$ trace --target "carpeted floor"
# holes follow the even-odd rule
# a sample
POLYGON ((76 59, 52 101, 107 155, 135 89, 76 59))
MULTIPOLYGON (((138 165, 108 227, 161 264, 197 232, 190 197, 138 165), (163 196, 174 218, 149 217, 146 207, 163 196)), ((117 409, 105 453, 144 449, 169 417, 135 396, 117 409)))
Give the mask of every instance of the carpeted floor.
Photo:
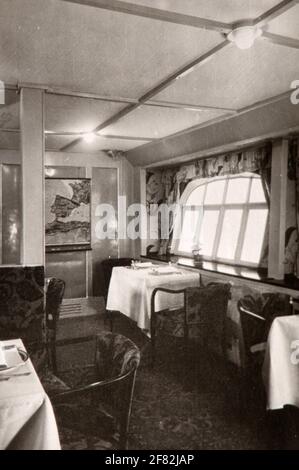
MULTIPOLYGON (((142 352, 141 364, 138 370, 131 418, 129 449, 164 450, 180 449, 184 450, 219 449, 258 449, 279 448, 281 444, 279 431, 275 436, 271 422, 271 431, 262 409, 249 403, 250 413, 241 414, 238 404, 238 376, 219 360, 199 351, 198 345, 190 343, 188 352, 183 348, 180 339, 173 340, 161 338, 159 342, 157 363, 154 369, 150 366, 149 355, 149 340, 139 331, 137 327, 120 314, 114 326, 115 331, 130 337, 140 348, 142 352)), ((69 346, 59 346, 58 351, 58 363, 59 375, 67 380, 78 365, 89 364, 93 362, 93 343, 85 343, 69 346)), ((69 319, 62 319, 59 324, 59 339, 74 338, 78 336, 94 334, 106 327, 100 316, 90 316, 85 318, 69 319)), ((67 449, 79 449, 86 446, 86 439, 74 430, 60 429, 62 448, 67 449)), ((88 435, 87 446, 91 449, 109 449, 109 443, 88 435)))

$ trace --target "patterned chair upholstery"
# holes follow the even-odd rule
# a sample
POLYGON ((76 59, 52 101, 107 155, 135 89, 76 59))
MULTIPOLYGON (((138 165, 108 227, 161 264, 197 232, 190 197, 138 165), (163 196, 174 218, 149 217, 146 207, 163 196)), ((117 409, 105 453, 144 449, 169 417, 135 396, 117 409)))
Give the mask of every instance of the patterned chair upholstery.
POLYGON ((40 351, 40 345, 44 340, 43 334, 44 308, 44 268, 41 266, 28 267, 17 266, 13 267, 0 267, 0 340, 19 338, 21 337, 36 367, 40 365, 45 356, 44 351, 40 351))
POLYGON ((212 350, 218 354, 225 355, 225 332, 226 316, 231 286, 231 284, 217 283, 199 287, 193 287, 180 290, 173 290, 161 288, 155 289, 152 294, 151 305, 151 339, 153 363, 155 359, 156 339, 157 333, 160 329, 166 334, 179 337, 184 337, 186 341, 190 337, 194 337, 206 347, 212 350), (157 312, 155 309, 155 296, 160 292, 165 292, 171 295, 184 294, 184 306, 176 309, 167 309, 157 312))
POLYGON ((46 293, 46 319, 47 343, 49 348, 49 352, 51 357, 52 367, 55 373, 57 371, 56 348, 56 342, 57 326, 59 318, 60 313, 60 309, 62 302, 64 294, 65 288, 65 283, 63 280, 52 277, 49 281, 46 293))
POLYGON ((44 270, 43 266, 24 266, 6 267, 0 267, 0 340, 21 338, 29 354, 35 368, 48 394, 69 389, 65 384, 52 374, 48 366, 48 357, 46 343, 46 333, 44 301, 44 270))
POLYGON ((244 296, 238 302, 238 308, 240 315, 240 321, 243 335, 244 353, 243 363, 240 372, 241 378, 241 382, 239 402, 243 414, 248 408, 248 403, 254 404, 260 406, 262 410, 266 408, 264 390, 262 379, 262 368, 267 342, 268 332, 275 317, 279 316, 290 315, 292 312, 292 307, 289 295, 278 293, 261 293, 252 289, 252 293, 244 296))
POLYGON ((140 352, 136 345, 129 339, 122 335, 109 332, 102 332, 95 337, 95 362, 92 368, 85 367, 77 369, 75 374, 77 386, 72 386, 71 390, 54 396, 52 400, 57 411, 56 415, 61 432, 66 434, 72 430, 80 431, 86 438, 88 448, 88 439, 96 436, 100 437, 118 449, 127 449, 129 425, 136 372, 140 361, 140 352))
POLYGON ((285 294, 277 293, 260 293, 256 291, 252 291, 252 293, 241 298, 238 302, 238 307, 240 314, 240 320, 242 329, 244 344, 245 361, 244 365, 247 366, 255 362, 261 363, 263 360, 263 356, 266 344, 268 333, 274 318, 278 316, 292 315, 292 306, 290 302, 290 296, 285 294))

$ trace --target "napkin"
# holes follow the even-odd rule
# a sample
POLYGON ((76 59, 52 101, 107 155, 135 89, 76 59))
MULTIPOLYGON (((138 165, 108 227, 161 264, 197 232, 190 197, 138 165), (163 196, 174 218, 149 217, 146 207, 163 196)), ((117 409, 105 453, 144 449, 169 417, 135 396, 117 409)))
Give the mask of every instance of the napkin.
POLYGON ((136 261, 135 266, 137 269, 140 268, 149 268, 153 266, 153 263, 149 262, 137 262, 136 261))
POLYGON ((153 268, 151 273, 155 275, 159 275, 176 274, 181 274, 183 273, 176 268, 169 266, 162 266, 164 267, 159 267, 154 269, 153 268))
POLYGON ((0 370, 6 369, 8 366, 5 352, 4 347, 2 342, 0 342, 0 370))
POLYGON ((21 359, 16 346, 14 345, 8 349, 6 345, 0 342, 0 371, 12 367, 17 366, 20 362, 21 359))

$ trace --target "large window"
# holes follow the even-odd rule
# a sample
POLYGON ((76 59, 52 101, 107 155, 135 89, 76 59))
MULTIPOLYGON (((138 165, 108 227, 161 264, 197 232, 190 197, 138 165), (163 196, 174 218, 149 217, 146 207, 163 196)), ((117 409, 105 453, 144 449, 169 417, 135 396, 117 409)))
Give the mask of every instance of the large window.
POLYGON ((196 246, 201 248, 201 253, 205 259, 234 264, 257 266, 260 262, 265 239, 269 211, 260 175, 245 173, 241 175, 216 178, 190 183, 182 198, 183 210, 181 234, 176 242, 176 252, 185 255, 191 255, 196 246))

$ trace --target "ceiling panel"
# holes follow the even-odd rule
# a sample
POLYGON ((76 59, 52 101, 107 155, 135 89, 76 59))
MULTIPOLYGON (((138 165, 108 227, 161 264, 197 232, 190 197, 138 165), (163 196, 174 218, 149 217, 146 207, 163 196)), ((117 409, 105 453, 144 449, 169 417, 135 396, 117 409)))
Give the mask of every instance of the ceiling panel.
MULTIPOLYGON (((90 153, 97 152, 101 150, 118 150, 127 151, 137 147, 148 142, 146 141, 132 140, 104 138, 105 137, 96 137, 92 143, 89 143, 82 141, 73 147, 68 150, 71 152, 75 152, 90 153)), ((72 141, 79 136, 46 135, 45 144, 47 151, 59 151, 65 146, 72 142, 72 141)))
POLYGON ((58 135, 60 136, 54 135, 46 135, 45 138, 45 146, 46 150, 59 150, 63 147, 67 145, 72 141, 73 141, 76 136, 64 136, 58 135))
POLYGON ((161 138, 177 132, 200 124, 220 116, 225 112, 207 110, 199 111, 189 111, 182 109, 164 108, 144 106, 140 107, 116 123, 106 128, 104 132, 109 134, 122 135, 151 138, 161 138))
POLYGON ((288 91, 293 80, 298 79, 299 50, 271 44, 262 40, 255 42, 254 47, 248 50, 240 50, 233 45, 218 53, 209 61, 195 69, 192 73, 178 80, 172 85, 155 97, 156 100, 177 101, 188 103, 224 107, 241 108, 288 91))
POLYGON ((29 82, 67 88, 74 91, 80 91, 133 98, 137 98, 168 75, 196 57, 209 50, 221 41, 221 35, 217 33, 115 12, 65 2, 58 0, 1 0, 0 21, 0 78, 8 83, 29 82))
POLYGON ((15 93, 17 91, 5 90, 4 97, 4 104, 0 104, 0 129, 3 128, 19 129, 20 125, 19 108, 19 94, 15 93))
POLYGON ((58 95, 46 94, 45 106, 46 112, 46 118, 45 127, 47 131, 64 132, 89 132, 96 128, 98 124, 104 121, 119 111, 125 106, 124 104, 114 103, 91 99, 63 96, 58 95))
POLYGON ((20 148, 20 135, 19 133, 5 132, 0 132, 0 149, 4 149, 11 150, 11 149, 15 150, 19 150, 20 148))
POLYGON ((257 17, 279 3, 279 0, 208 0, 120 0, 140 5, 167 10, 188 15, 197 16, 203 18, 229 23, 238 21, 242 19, 252 19, 257 17))
POLYGON ((270 22, 268 26, 267 31, 273 33, 286 36, 292 37, 299 40, 299 5, 297 5, 282 15, 270 22))
POLYGON ((97 137, 93 143, 89 143, 82 141, 70 149, 71 152, 76 152, 89 153, 96 152, 102 150, 116 150, 127 151, 147 143, 146 141, 139 141, 119 139, 112 139, 100 137, 97 137))

